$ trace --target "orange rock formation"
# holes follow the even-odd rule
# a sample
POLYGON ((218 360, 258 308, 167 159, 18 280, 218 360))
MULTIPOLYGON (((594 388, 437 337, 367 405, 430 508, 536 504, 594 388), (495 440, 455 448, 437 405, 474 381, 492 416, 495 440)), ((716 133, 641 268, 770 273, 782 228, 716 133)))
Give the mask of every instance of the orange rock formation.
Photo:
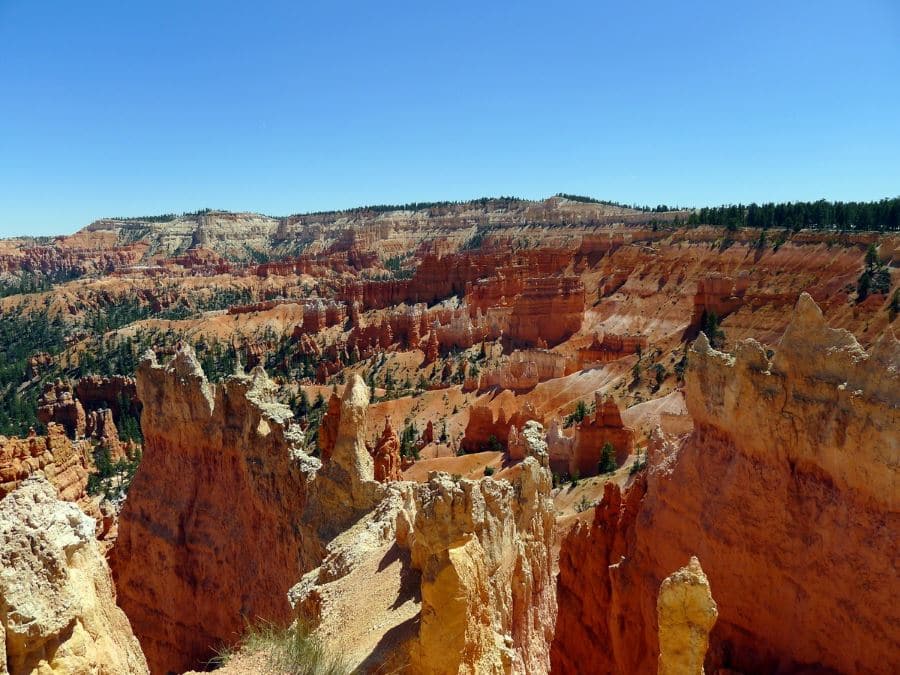
POLYGON ((112 552, 111 564, 119 592, 119 604, 129 617, 153 673, 182 672, 210 658, 214 649, 243 633, 245 619, 287 620, 291 612, 285 595, 301 566, 301 542, 296 520, 305 505, 308 468, 302 457, 293 456, 289 409, 271 401, 268 382, 261 370, 251 376, 233 377, 217 388, 208 383, 190 348, 185 346, 166 367, 158 365, 152 353, 141 362, 136 383, 143 406, 144 457, 119 520, 119 536, 112 552))
POLYGON ((604 444, 609 443, 613 446, 617 465, 622 465, 634 450, 634 430, 624 425, 620 411, 615 401, 597 392, 595 396, 595 413, 593 417, 586 417, 574 427, 567 429, 562 428, 558 420, 554 420, 547 437, 551 465, 557 472, 585 476, 597 474, 604 444))
POLYGON ((98 510, 86 493, 88 474, 92 467, 91 445, 84 441, 74 442, 68 438, 62 426, 51 422, 46 436, 31 435, 25 438, 8 438, 0 436, 0 498, 13 491, 21 481, 41 470, 59 492, 60 498, 66 501, 76 502, 93 514, 98 510))
POLYGON ((383 433, 373 451, 374 469, 375 479, 382 482, 402 480, 401 470, 400 441, 390 424, 390 418, 387 418, 383 433))
POLYGON ((850 333, 829 328, 811 297, 803 295, 772 360, 754 339, 739 344, 734 355, 716 352, 702 334, 690 351, 685 400, 695 425, 693 433, 677 443, 657 436, 651 446, 649 471, 640 474, 623 498, 610 482, 591 526, 577 525, 564 540, 560 556, 559 617, 553 650, 555 672, 652 673, 657 665, 656 589, 666 575, 694 553, 700 556, 719 605, 719 618, 710 635, 707 669, 725 668, 743 672, 796 672, 805 668, 849 672, 890 673, 900 646, 900 636, 887 627, 900 623, 900 613, 885 585, 893 582, 898 526, 898 442, 900 386, 900 343, 888 333, 867 353, 850 333))

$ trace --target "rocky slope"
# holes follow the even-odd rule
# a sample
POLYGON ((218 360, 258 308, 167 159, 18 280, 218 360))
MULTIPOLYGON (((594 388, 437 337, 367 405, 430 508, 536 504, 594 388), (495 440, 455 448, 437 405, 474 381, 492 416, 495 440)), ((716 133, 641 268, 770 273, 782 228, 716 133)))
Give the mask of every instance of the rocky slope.
POLYGON ((31 435, 25 438, 9 438, 0 436, 0 498, 11 492, 24 480, 37 472, 43 472, 58 491, 62 500, 81 503, 87 510, 90 500, 86 492, 89 472, 92 468, 91 445, 85 441, 73 442, 67 437, 64 428, 51 422, 46 436, 31 435))
MULTIPOLYGON (((870 590, 892 578, 885 561, 897 557, 884 533, 896 531, 896 355, 888 334, 900 311, 894 302, 900 239, 895 233, 729 229, 682 225, 676 212, 650 213, 562 198, 541 201, 499 200, 276 217, 210 211, 163 218, 100 221, 71 237, 0 242, 0 427, 0 442, 0 490, 9 491, 38 471, 83 507, 92 455, 128 456, 127 476, 139 457, 141 408, 146 453, 122 513, 122 538, 111 556, 122 599, 155 672, 202 666, 218 646, 233 644, 250 621, 308 621, 323 644, 364 670, 399 668, 422 672, 545 671, 557 592, 560 609, 552 661, 558 671, 651 672, 670 635, 677 661, 684 627, 700 647, 703 622, 661 611, 659 584, 697 554, 720 605, 706 660, 711 669, 794 672, 806 667, 876 673, 896 617, 870 590), (855 646, 837 649, 822 636, 847 632, 842 623, 856 623, 855 646), (856 283, 876 258, 880 287, 864 297, 856 283), (552 581, 555 529, 571 532, 561 550, 559 589, 552 581), (825 329, 804 291, 818 303, 828 325, 852 330, 859 342, 825 329), (27 435, 46 422, 47 435, 27 435)), ((705 588, 689 567, 667 589, 705 588)), ((119 474, 100 482, 117 503, 123 498, 119 474)), ((113 513, 98 521, 115 533, 113 513)), ((694 671, 698 648, 686 655, 694 671)))
POLYGON ((690 350, 685 402, 694 421, 694 432, 680 439, 654 438, 646 474, 640 474, 624 495, 610 483, 591 525, 578 525, 564 540, 560 556, 559 617, 553 649, 554 671, 571 672, 653 673, 658 649, 655 590, 667 573, 695 554, 702 559, 718 605, 720 615, 711 633, 707 669, 791 673, 811 668, 860 673, 891 673, 900 644, 894 627, 900 620, 890 587, 895 586, 898 481, 900 410, 900 344, 888 333, 867 353, 848 332, 829 328, 811 297, 803 295, 772 359, 754 339, 741 342, 732 356, 712 349, 703 334, 690 350))
POLYGON ((532 456, 526 459, 516 480, 480 481, 455 480, 446 474, 436 474, 417 492, 417 511, 412 534, 412 566, 421 571, 422 610, 417 645, 413 645, 411 661, 414 672, 442 673, 545 672, 549 664, 549 648, 556 609, 551 556, 555 527, 550 491, 550 475, 546 467, 547 455, 543 450, 544 468, 532 456))
POLYGON ((0 502, 0 671, 3 675, 95 673, 99 675, 136 675, 148 672, 147 665, 127 618, 116 605, 116 593, 108 567, 95 539, 94 522, 69 503, 58 501, 55 490, 43 477, 37 476, 26 480, 0 502))

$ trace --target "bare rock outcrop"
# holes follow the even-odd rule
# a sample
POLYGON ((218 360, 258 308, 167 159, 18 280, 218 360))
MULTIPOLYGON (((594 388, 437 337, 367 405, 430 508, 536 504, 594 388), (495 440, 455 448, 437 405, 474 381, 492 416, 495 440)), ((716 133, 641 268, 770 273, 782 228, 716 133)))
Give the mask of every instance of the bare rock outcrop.
POLYGON ((692 557, 689 564, 670 575, 661 584, 657 600, 657 614, 659 629, 659 643, 660 651, 657 675, 704 675, 703 663, 708 647, 708 637, 718 615, 717 605, 713 599, 708 580, 696 557, 692 557))
POLYGON ((92 461, 90 455, 91 445, 84 441, 71 441, 61 425, 50 422, 45 436, 39 436, 33 433, 24 438, 9 438, 0 436, 0 498, 11 492, 25 479, 38 472, 43 472, 47 479, 55 486, 63 500, 78 503, 87 508, 89 500, 86 493, 88 475, 92 467, 92 461))
POLYGON ((613 399, 598 392, 595 395, 595 415, 586 417, 574 427, 563 429, 556 420, 548 435, 548 441, 552 468, 557 471, 573 475, 577 472, 581 476, 593 475, 597 473, 604 445, 608 442, 614 448, 616 465, 622 465, 634 450, 635 433, 633 429, 624 425, 619 408, 613 399))
POLYGON ((520 432, 514 425, 510 429, 507 446, 509 458, 513 460, 521 460, 527 457, 534 457, 542 467, 549 467, 549 453, 543 426, 535 420, 528 420, 520 432))
POLYGON ((829 328, 812 298, 803 294, 772 359, 754 339, 739 343, 733 355, 717 352, 702 334, 689 352, 685 401, 696 426, 687 438, 669 440, 656 434, 651 440, 648 472, 639 474, 624 496, 609 486, 592 525, 575 527, 564 540, 560 556, 559 617, 553 649, 553 667, 558 672, 652 673, 656 668, 659 646, 655 592, 666 575, 695 553, 701 559, 718 603, 719 617, 710 635, 707 671, 723 668, 744 672, 798 672, 804 669, 862 673, 891 673, 900 649, 900 609, 893 600, 896 575, 900 452, 900 345, 889 330, 867 353, 848 332, 829 328), (583 649, 584 639, 593 640, 593 650, 583 649))
POLYGON ((48 383, 41 395, 37 413, 39 420, 46 425, 52 422, 62 425, 71 438, 78 439, 85 437, 86 414, 81 402, 75 397, 72 386, 61 381, 53 383, 48 383))
POLYGON ((408 672, 410 649, 417 639, 418 618, 421 607, 419 585, 421 576, 410 564, 409 539, 415 514, 414 483, 394 482, 387 485, 385 495, 377 506, 330 541, 320 566, 304 575, 290 591, 288 597, 298 619, 312 631, 327 652, 341 656, 346 666, 359 672, 408 672))
POLYGON ((384 430, 373 451, 374 469, 374 478, 380 482, 397 481, 402 479, 400 448, 400 441, 390 424, 390 418, 387 418, 384 430))
POLYGON ((286 594, 301 575, 319 565, 327 552, 325 545, 366 514, 384 497, 384 486, 374 480, 374 465, 365 445, 365 417, 369 389, 359 376, 352 377, 338 403, 333 447, 325 464, 301 451, 303 434, 291 421, 290 409, 274 399, 274 386, 261 368, 228 378, 220 385, 209 384, 190 346, 182 346, 167 365, 159 365, 151 352, 142 360, 137 373, 137 387, 143 410, 144 455, 119 520, 119 535, 110 560, 121 592, 120 604, 132 622, 153 673, 183 671, 208 661, 221 646, 233 643, 245 632, 247 620, 287 623, 293 615, 286 594))
POLYGON ((53 486, 40 475, 26 480, 0 502, 0 671, 3 675, 96 673, 100 675, 137 675, 149 672, 146 662, 126 616, 116 605, 115 591, 109 569, 95 539, 95 523, 72 504, 58 500, 53 486))
POLYGON ((319 561, 304 559, 304 551, 319 549, 318 543, 304 543, 298 520, 307 500, 308 485, 320 463, 297 449, 301 445, 288 408, 273 401, 269 380, 259 368, 249 376, 233 376, 217 387, 207 381, 190 347, 179 348, 171 362, 163 367, 150 352, 137 369, 137 389, 143 408, 144 456, 119 519, 119 534, 111 559, 122 607, 131 620, 153 673, 187 670, 212 657, 215 649, 236 639, 245 629, 245 620, 287 621, 291 613, 285 594, 304 568, 308 569, 319 561))
POLYGON ((527 426, 527 457, 510 480, 465 480, 434 471, 426 484, 395 482, 385 486, 377 505, 329 542, 321 566, 305 575, 289 594, 298 618, 311 627, 328 651, 344 654, 350 666, 364 672, 392 670, 415 673, 498 673, 547 671, 555 608, 552 556, 555 522, 541 428, 527 426))
POLYGON ((450 673, 545 672, 549 665, 549 647, 555 616, 555 601, 551 554, 555 524, 550 492, 550 473, 531 457, 523 462, 515 484, 487 479, 477 481, 457 480, 444 473, 434 473, 417 494, 417 507, 412 536, 412 566, 421 571, 421 614, 418 642, 411 652, 415 672, 450 673))
POLYGON ((423 365, 427 365, 435 362, 439 356, 439 344, 436 330, 431 330, 425 347, 425 359, 423 365))
POLYGON ((328 648, 336 651, 353 639, 357 665, 391 663, 409 666, 413 672, 498 672, 547 670, 555 609, 552 556, 555 521, 550 495, 551 480, 539 441, 509 480, 456 481, 447 474, 435 474, 427 484, 376 481, 376 465, 365 444, 369 387, 354 374, 329 413, 334 440, 323 462, 304 454, 287 408, 274 402, 272 385, 260 368, 213 385, 207 381, 190 347, 181 347, 165 367, 148 355, 137 370, 137 387, 143 406, 144 456, 120 519, 118 540, 112 556, 123 608, 131 619, 154 673, 183 670, 202 664, 220 645, 235 642, 249 621, 267 620, 285 624, 293 614, 314 625, 328 648), (385 612, 378 624, 388 633, 380 635, 358 610, 385 612), (448 662, 448 643, 461 650, 448 662), (459 597, 469 610, 460 614, 459 597))
POLYGON ((592 365, 609 363, 624 357, 647 349, 648 341, 646 337, 641 335, 622 335, 604 332, 602 338, 596 335, 590 345, 579 350, 578 355, 582 367, 587 367, 592 365))
POLYGON ((694 305, 691 323, 698 326, 704 313, 709 314, 713 313, 720 319, 737 310, 743 303, 750 281, 749 276, 744 274, 736 278, 719 274, 711 274, 697 281, 697 288, 693 301, 694 305))
POLYGON ((329 398, 326 410, 319 429, 318 438, 318 444, 322 461, 328 461, 334 448, 337 435, 338 423, 340 418, 341 406, 341 399, 334 391, 329 398))
POLYGON ((531 346, 552 346, 561 342, 575 333, 581 328, 584 310, 585 296, 584 287, 580 279, 573 277, 544 278, 540 277, 527 279, 521 295, 517 297, 513 305, 508 331, 504 336, 504 340, 512 345, 531 346))
POLYGON ((508 357, 504 357, 496 366, 482 371, 477 376, 466 379, 464 390, 478 390, 494 387, 516 391, 523 391, 532 389, 540 383, 552 379, 562 377, 570 373, 571 360, 564 355, 545 350, 531 349, 527 350, 516 350, 508 357))
POLYGON ((134 378, 120 375, 108 377, 103 377, 96 375, 90 375, 80 378, 74 387, 77 398, 87 410, 102 408, 107 408, 111 409, 115 418, 119 419, 124 414, 140 415, 141 404, 137 397, 136 384, 134 378))

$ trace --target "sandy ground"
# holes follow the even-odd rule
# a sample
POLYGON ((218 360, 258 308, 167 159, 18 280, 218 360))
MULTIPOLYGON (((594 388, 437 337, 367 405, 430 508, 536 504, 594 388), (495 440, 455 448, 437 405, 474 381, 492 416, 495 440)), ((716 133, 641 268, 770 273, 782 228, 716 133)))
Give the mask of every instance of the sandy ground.
POLYGON ((456 456, 425 459, 416 462, 402 474, 404 479, 420 482, 427 482, 430 471, 440 471, 459 475, 464 478, 475 479, 483 478, 485 467, 492 467, 495 471, 495 477, 501 477, 501 471, 504 467, 505 454, 501 452, 483 452, 456 456))

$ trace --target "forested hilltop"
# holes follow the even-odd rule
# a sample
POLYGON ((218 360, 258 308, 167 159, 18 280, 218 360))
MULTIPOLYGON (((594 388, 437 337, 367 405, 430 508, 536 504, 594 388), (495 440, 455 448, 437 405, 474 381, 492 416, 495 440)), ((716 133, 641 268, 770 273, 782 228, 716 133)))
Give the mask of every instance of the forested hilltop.
POLYGON ((714 207, 705 207, 694 210, 688 219, 688 225, 708 225, 724 227, 733 230, 740 227, 763 228, 785 228, 796 230, 804 228, 819 229, 889 231, 900 231, 900 198, 886 199, 873 202, 832 202, 823 199, 815 202, 798 202, 730 205, 714 207))

